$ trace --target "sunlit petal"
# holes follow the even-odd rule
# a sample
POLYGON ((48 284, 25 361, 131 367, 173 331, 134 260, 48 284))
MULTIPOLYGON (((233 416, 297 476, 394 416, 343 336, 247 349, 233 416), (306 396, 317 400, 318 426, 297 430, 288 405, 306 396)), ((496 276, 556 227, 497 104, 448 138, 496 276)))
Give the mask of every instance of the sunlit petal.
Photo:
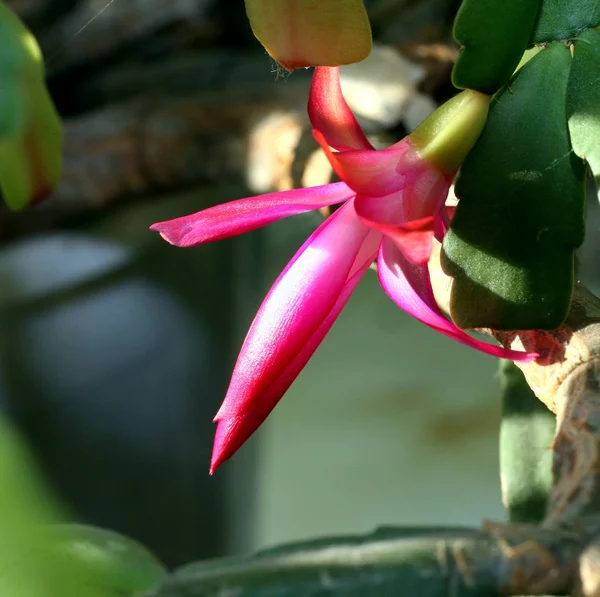
POLYGON ((373 149, 371 145, 346 102, 342 92, 340 78, 339 67, 318 67, 314 70, 308 106, 308 113, 313 127, 322 133, 330 146, 341 151, 352 149, 373 149))
POLYGON ((159 233, 168 242, 179 247, 189 247, 218 240, 245 233, 283 218, 344 202, 353 197, 355 193, 345 183, 335 183, 326 185, 267 194, 238 200, 212 207, 190 215, 154 224, 150 229, 159 233))
POLYGON ((214 462, 221 462, 236 450, 266 417, 303 367, 331 326, 357 281, 354 276, 365 271, 375 255, 380 238, 359 221, 350 202, 337 211, 310 237, 276 281, 260 308, 244 342, 236 364, 225 400, 215 419, 219 422, 214 462))

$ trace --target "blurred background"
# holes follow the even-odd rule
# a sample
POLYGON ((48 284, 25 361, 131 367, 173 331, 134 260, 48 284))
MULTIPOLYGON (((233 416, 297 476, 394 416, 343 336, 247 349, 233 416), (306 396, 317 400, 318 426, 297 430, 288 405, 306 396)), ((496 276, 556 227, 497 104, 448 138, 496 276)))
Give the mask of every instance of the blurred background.
MULTIPOLYGON (((188 250, 173 249, 148 230, 150 224, 244 196, 329 181, 332 173, 311 138, 305 108, 311 73, 280 74, 252 35, 240 0, 7 0, 38 36, 46 57, 49 85, 66 124, 64 182, 48 201, 19 215, 0 210, 0 404, 25 436, 46 479, 68 507, 74 519, 120 531, 147 544, 169 565, 325 534, 367 532, 381 524, 479 524, 483 518, 503 519, 498 473, 499 394, 496 361, 437 335, 399 311, 380 289, 374 274, 369 273, 319 350, 283 400, 252 440, 212 478, 208 474, 214 416, 223 397, 235 356, 254 313, 271 282, 322 217, 317 213, 299 216, 236 239, 188 250)), ((456 51, 450 35, 458 0, 374 0, 367 2, 377 46, 367 62, 342 69, 344 92, 375 144, 385 145, 401 138, 453 92, 448 79, 456 51)), ((592 237, 581 252, 584 257, 597 248, 592 237)), ((594 271, 584 266, 581 273, 594 283, 594 271)))

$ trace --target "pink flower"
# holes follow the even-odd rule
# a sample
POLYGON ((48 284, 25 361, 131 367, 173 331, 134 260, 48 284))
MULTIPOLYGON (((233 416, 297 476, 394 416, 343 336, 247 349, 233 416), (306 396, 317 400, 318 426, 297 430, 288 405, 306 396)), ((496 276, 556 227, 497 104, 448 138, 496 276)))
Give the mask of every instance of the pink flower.
POLYGON ((307 240, 276 280, 257 313, 241 349, 224 402, 216 416, 217 427, 210 472, 229 459, 267 417, 308 361, 331 327, 369 266, 376 258, 381 285, 394 302, 413 317, 452 339, 494 356, 520 361, 532 360, 538 355, 509 350, 473 339, 444 316, 435 302, 427 265, 434 235, 441 239, 449 223, 445 203, 454 172, 447 172, 425 161, 409 136, 386 150, 374 150, 342 97, 338 68, 320 67, 315 70, 308 109, 315 136, 342 182, 248 198, 213 207, 194 214, 151 226, 170 243, 180 247, 193 246, 247 232, 285 217, 332 205, 342 204, 307 240))

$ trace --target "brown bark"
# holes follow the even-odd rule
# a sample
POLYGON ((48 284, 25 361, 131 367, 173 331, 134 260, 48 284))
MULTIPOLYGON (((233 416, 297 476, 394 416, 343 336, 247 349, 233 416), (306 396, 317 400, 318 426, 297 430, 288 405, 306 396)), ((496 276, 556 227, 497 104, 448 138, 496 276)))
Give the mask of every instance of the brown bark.
MULTIPOLYGON (((545 548, 536 540, 524 542, 519 549, 524 549, 527 544, 537 555, 537 562, 526 565, 537 567, 541 575, 565 573, 570 580, 565 590, 591 597, 600 594, 600 550, 594 541, 600 532, 600 362, 600 299, 578 284, 575 289, 569 316, 563 325, 553 331, 531 331, 502 333, 480 330, 491 335, 509 348, 539 352, 540 356, 535 362, 518 364, 531 387, 542 402, 557 415, 557 430, 553 447, 553 485, 547 515, 541 527, 552 533, 567 529, 571 530, 573 540, 579 547, 569 560, 561 564, 554 558, 542 559, 545 548)), ((442 273, 437 254, 430 267, 438 301, 447 310, 452 280, 442 273)), ((508 527, 499 526, 497 531, 502 536, 508 532, 508 527)), ((533 585, 522 590, 528 594, 532 593, 533 585)), ((552 588, 544 583, 543 590, 552 588)))

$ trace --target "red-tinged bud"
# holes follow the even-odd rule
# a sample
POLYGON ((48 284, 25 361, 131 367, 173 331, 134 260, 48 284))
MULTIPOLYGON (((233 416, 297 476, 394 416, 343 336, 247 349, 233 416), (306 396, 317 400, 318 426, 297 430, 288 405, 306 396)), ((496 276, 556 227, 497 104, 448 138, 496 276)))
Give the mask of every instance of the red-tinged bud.
POLYGON ((368 16, 362 0, 245 0, 246 10, 254 34, 272 57, 287 70, 313 66, 336 66, 354 63, 363 60, 369 55, 372 45, 372 36, 368 16))
POLYGON ((14 13, 0 2, 0 38, 2 42, 2 53, 0 57, 0 190, 10 209, 19 209, 45 198, 53 189, 60 178, 62 161, 61 156, 63 136, 62 125, 45 85, 42 55, 35 39, 14 13))

